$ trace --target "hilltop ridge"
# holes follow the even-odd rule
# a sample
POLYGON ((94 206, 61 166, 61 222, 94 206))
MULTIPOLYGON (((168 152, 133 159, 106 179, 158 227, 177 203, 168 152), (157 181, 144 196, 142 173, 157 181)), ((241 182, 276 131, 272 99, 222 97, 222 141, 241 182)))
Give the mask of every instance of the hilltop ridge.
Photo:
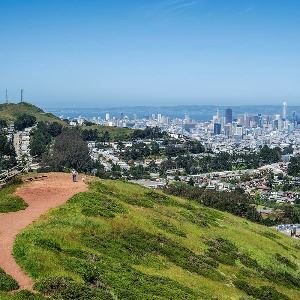
POLYGON ((37 121, 60 122, 64 122, 51 113, 47 113, 45 112, 40 108, 32 104, 25 102, 21 102, 19 103, 8 103, 0 104, 0 119, 2 119, 6 121, 11 122, 15 121, 18 116, 25 114, 35 116, 37 121))

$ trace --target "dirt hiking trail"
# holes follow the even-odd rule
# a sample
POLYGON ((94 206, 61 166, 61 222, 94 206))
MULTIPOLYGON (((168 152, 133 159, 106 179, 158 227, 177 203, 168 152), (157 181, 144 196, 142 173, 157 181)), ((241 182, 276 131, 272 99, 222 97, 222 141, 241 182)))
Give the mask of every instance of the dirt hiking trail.
POLYGON ((49 210, 63 204, 74 195, 87 190, 87 185, 79 177, 78 182, 72 183, 71 174, 61 173, 46 173, 47 178, 39 181, 34 181, 24 184, 16 190, 16 194, 22 198, 27 202, 28 206, 25 210, 14 212, 0 214, 0 266, 5 272, 13 277, 19 284, 21 289, 33 290, 33 281, 17 264, 12 254, 14 241, 16 237, 22 230, 49 210))

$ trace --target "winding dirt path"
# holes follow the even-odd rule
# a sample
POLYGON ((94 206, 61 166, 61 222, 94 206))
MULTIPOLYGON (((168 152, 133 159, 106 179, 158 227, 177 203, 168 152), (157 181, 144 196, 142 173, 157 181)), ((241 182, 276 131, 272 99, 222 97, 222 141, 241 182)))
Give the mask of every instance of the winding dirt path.
POLYGON ((28 207, 22 211, 0 214, 0 266, 5 272, 13 277, 19 284, 21 289, 28 289, 32 291, 33 281, 17 264, 12 254, 13 246, 16 237, 22 230, 49 210, 63 204, 71 197, 76 194, 87 190, 87 185, 79 178, 78 182, 74 183, 71 180, 71 175, 64 173, 48 173, 46 178, 40 181, 34 181, 23 185, 17 189, 16 194, 23 198, 28 203, 28 207))

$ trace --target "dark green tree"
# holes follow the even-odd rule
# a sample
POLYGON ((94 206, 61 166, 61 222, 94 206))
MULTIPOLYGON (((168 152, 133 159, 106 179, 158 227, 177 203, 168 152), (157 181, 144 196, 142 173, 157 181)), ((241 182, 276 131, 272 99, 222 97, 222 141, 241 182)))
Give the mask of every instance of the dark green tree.
POLYGON ((46 158, 45 163, 49 165, 52 169, 60 171, 65 168, 69 169, 73 168, 77 170, 85 172, 90 170, 92 166, 92 163, 87 144, 82 138, 78 129, 64 129, 62 133, 57 137, 55 139, 54 143, 53 148, 48 157, 46 158))
POLYGON ((292 157, 288 166, 288 175, 293 176, 299 176, 300 174, 300 156, 298 155, 299 156, 292 157))
POLYGON ((36 117, 31 115, 26 114, 22 114, 17 117, 14 123, 14 126, 16 130, 21 131, 25 129, 26 128, 34 126, 36 123, 36 117))

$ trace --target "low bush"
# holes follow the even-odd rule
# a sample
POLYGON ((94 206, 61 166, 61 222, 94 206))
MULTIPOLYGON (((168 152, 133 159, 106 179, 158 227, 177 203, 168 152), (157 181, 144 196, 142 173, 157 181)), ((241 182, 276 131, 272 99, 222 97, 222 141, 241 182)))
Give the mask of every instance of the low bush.
POLYGON ((100 237, 96 236, 88 237, 84 235, 82 238, 83 242, 89 247, 111 256, 124 262, 130 264, 143 264, 143 259, 149 254, 161 255, 168 258, 168 260, 186 270, 197 273, 214 280, 223 280, 223 277, 217 269, 218 263, 206 255, 197 255, 190 250, 161 235, 154 235, 137 229, 129 231, 117 232, 100 237))
POLYGON ((239 257, 239 254, 238 249, 234 244, 227 240, 222 238, 216 238, 218 239, 213 239, 209 240, 206 242, 209 247, 207 251, 207 255, 208 255, 217 261, 224 264, 231 265, 235 265, 236 261, 239 257))
POLYGON ((291 261, 289 258, 285 257, 278 253, 276 253, 275 256, 276 260, 281 263, 290 268, 294 270, 297 270, 298 268, 297 264, 291 261))
POLYGON ((126 213, 128 210, 120 204, 119 204, 115 201, 114 200, 97 193, 91 192, 89 193, 85 193, 85 199, 87 199, 90 201, 87 201, 82 210, 82 214, 86 216, 100 216, 109 218, 113 218, 118 214, 122 213, 126 213))
POLYGON ((62 250, 60 246, 56 241, 49 239, 41 238, 36 241, 36 245, 47 250, 58 252, 60 252, 62 250))
POLYGON ((269 268, 260 268, 260 271, 263 276, 268 279, 272 282, 284 285, 287 287, 294 288, 300 288, 300 278, 288 272, 284 271, 279 271, 269 268))
POLYGON ((159 219, 155 219, 153 222, 157 227, 168 232, 182 237, 186 237, 186 233, 178 228, 169 221, 159 219))
POLYGON ((154 207, 154 203, 153 199, 144 196, 140 194, 126 195, 124 194, 119 197, 120 200, 125 202, 131 205, 139 206, 147 208, 152 208, 154 207))
POLYGON ((199 210, 181 210, 180 213, 181 216, 184 217, 185 220, 189 221, 194 224, 198 225, 202 227, 206 227, 215 223, 201 211, 199 210))
POLYGON ((262 235, 272 240, 275 240, 279 239, 278 235, 272 232, 267 231, 263 231, 262 233, 261 231, 261 235, 262 235))
POLYGON ((258 270, 260 266, 259 265, 257 261, 249 256, 248 254, 243 253, 239 253, 239 257, 240 261, 244 266, 254 269, 258 270))
MULTIPOLYGON (((38 293, 33 293, 27 290, 21 290, 23 291, 15 292, 12 294, 10 294, 9 298, 5 298, 4 300, 39 300, 46 300, 47 298, 38 293)), ((0 294, 0 299, 2 299, 1 296, 0 294)))
POLYGON ((10 276, 5 273, 1 268, 0 271, 0 291, 5 292, 9 292, 15 290, 17 290, 19 287, 18 283, 10 276))
POLYGON ((106 300, 113 299, 111 295, 103 292, 99 289, 94 289, 82 283, 77 282, 70 278, 66 277, 51 277, 42 280, 38 282, 35 286, 36 289, 42 293, 47 296, 52 296, 56 299, 69 300, 92 300, 101 299, 106 300))
POLYGON ((168 206, 176 206, 177 204, 177 202, 175 200, 168 196, 162 193, 159 193, 155 191, 151 190, 152 191, 147 191, 144 195, 145 198, 147 198, 151 199, 154 203, 159 204, 165 205, 168 206))
POLYGON ((289 300, 289 297, 277 291, 274 287, 268 286, 266 286, 256 287, 249 284, 245 281, 241 280, 236 280, 235 282, 234 280, 234 285, 238 288, 243 291, 248 295, 254 297, 255 299, 266 300, 289 300))

